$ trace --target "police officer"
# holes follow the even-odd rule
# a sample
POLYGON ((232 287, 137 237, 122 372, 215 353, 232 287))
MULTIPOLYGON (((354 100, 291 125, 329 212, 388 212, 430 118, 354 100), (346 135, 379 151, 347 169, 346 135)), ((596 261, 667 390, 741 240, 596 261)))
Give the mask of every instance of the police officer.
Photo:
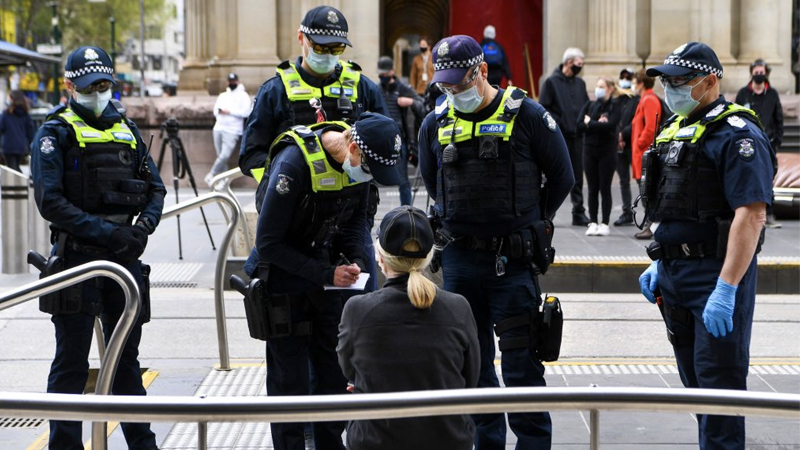
MULTIPOLYGON (((683 385, 692 388, 745 389, 749 363, 749 351, 757 277, 757 254, 763 234, 766 206, 771 200, 774 152, 753 111, 727 101, 719 92, 723 69, 713 49, 702 43, 689 41, 668 55, 663 64, 646 70, 648 76, 659 77, 664 88, 667 105, 676 114, 657 136, 655 146, 645 154, 643 182, 646 215, 655 222, 660 222, 647 253, 654 261, 639 279, 642 294, 652 303, 660 302, 683 385)), ((745 417, 698 415, 699 447, 705 449, 745 449, 745 417)))
MULTIPOLYGON (((499 386, 494 366, 495 346, 492 325, 505 323, 499 330, 503 378, 507 386, 545 386, 544 367, 530 345, 531 319, 541 302, 537 275, 543 268, 540 252, 532 251, 537 238, 542 242, 543 219, 552 217, 575 183, 565 141, 553 117, 540 105, 525 96, 525 92, 517 88, 497 89, 487 82, 487 65, 480 45, 470 36, 456 35, 441 40, 433 50, 435 74, 432 80, 447 95, 439 97, 435 110, 426 117, 420 131, 420 170, 428 192, 435 193, 436 211, 442 223, 441 235, 453 241, 443 249, 444 289, 466 296, 470 304, 477 324, 481 353, 480 387, 499 386), (523 322, 518 326, 507 326, 507 319, 523 322), (542 189, 542 175, 547 177, 542 189)), ((518 439, 517 448, 548 449, 551 442, 551 420, 548 412, 509 414, 509 423, 518 439)), ((505 417, 500 414, 476 415, 476 450, 505 449, 505 417)))
MULTIPOLYGON (((366 113, 350 128, 345 122, 329 122, 308 126, 296 126, 279 137, 269 153, 267 187, 257 226, 256 249, 247 262, 245 269, 249 276, 266 280, 266 290, 274 301, 283 300, 290 305, 291 331, 288 335, 267 337, 267 393, 272 396, 346 393, 346 381, 339 367, 336 351, 338 329, 344 301, 341 290, 323 291, 323 285, 346 287, 356 282, 365 267, 365 250, 364 235, 369 181, 373 179, 382 184, 396 184, 399 176, 395 168, 401 149, 399 130, 392 119, 379 114, 366 113), (309 383, 309 367, 313 373, 314 383, 309 383)), ((270 425, 276 450, 304 450, 304 425, 300 423, 284 424, 274 423, 270 425)), ((320 422, 312 425, 317 450, 344 449, 341 437, 345 422, 320 422)))
MULTIPOLYGON (((277 68, 277 75, 264 83, 257 92, 254 108, 249 118, 243 135, 239 158, 239 166, 244 174, 251 176, 260 182, 265 169, 265 164, 270 146, 278 135, 294 125, 306 125, 324 121, 346 121, 351 124, 364 112, 370 111, 389 116, 379 87, 361 73, 361 67, 352 61, 342 62, 339 57, 351 43, 348 39, 348 24, 343 14, 335 8, 328 6, 318 6, 308 11, 300 25, 297 36, 303 52, 294 62, 284 61, 277 68)), ((365 236, 369 236, 379 200, 377 186, 372 187, 368 212, 368 229, 365 228, 365 236)), ((373 274, 377 271, 372 243, 370 238, 367 243, 368 266, 373 274)), ((374 276, 371 281, 370 290, 375 289, 374 276)), ((260 195, 256 201, 261 204, 260 195)))
MULTIPOLYGON (((149 321, 149 301, 144 277, 150 269, 138 260, 160 219, 166 192, 163 183, 134 123, 125 117, 121 105, 110 102, 114 71, 110 57, 102 48, 83 46, 71 53, 66 61, 64 79, 70 96, 68 105, 55 108, 36 134, 31 146, 32 162, 31 166, 36 202, 42 217, 51 222, 53 253, 66 269, 96 260, 109 260, 123 265, 138 281, 143 297, 142 309, 123 350, 112 388, 114 395, 146 395, 137 358, 143 323, 149 321)), ((56 352, 48 380, 47 392, 81 394, 84 390, 88 375, 88 360, 95 316, 100 315, 106 344, 124 308, 124 295, 118 284, 98 277, 40 299, 40 310, 52 314, 56 340, 56 352)), ((74 450, 83 448, 80 422, 51 421, 49 449, 54 450, 74 450)), ((147 423, 122 423, 122 429, 129 449, 156 449, 155 436, 147 423)))

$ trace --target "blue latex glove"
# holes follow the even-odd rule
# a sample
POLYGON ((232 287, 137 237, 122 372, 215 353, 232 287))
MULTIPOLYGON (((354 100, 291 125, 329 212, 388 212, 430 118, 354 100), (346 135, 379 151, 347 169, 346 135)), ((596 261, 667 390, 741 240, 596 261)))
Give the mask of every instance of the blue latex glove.
POLYGON ((655 261, 640 275, 639 280, 640 288, 641 292, 649 302, 655 304, 656 302, 654 291, 658 289, 658 261, 655 261))
POLYGON ((717 283, 708 300, 702 316, 706 328, 715 338, 722 337, 733 330, 733 324, 732 319, 735 303, 735 295, 737 287, 733 286, 718 278, 717 283))

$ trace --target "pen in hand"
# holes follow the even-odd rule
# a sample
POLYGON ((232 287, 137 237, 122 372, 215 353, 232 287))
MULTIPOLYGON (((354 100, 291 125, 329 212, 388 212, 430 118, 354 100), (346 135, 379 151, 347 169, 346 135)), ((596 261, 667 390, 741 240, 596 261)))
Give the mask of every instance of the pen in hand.
POLYGON ((343 253, 340 253, 340 257, 342 262, 346 265, 352 265, 352 264, 343 253))

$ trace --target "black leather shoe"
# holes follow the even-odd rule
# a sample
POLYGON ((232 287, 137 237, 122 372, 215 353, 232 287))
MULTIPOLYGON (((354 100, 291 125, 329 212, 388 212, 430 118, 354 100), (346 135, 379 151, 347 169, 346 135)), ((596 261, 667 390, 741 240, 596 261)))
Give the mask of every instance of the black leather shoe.
POLYGON ((626 214, 622 214, 613 224, 615 226, 630 226, 634 225, 633 219, 631 215, 626 214))
POLYGON ((581 226, 585 227, 586 226, 590 223, 590 219, 587 217, 585 213, 573 213, 572 225, 575 226, 581 226))

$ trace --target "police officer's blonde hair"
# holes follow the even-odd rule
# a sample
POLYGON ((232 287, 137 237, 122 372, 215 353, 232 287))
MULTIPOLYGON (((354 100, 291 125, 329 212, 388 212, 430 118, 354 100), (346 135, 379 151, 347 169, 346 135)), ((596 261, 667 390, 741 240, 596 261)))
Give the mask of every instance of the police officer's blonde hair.
POLYGON ((581 49, 575 47, 571 47, 566 49, 563 55, 562 62, 564 65, 570 60, 576 58, 585 58, 584 54, 581 49))
MULTIPOLYGON (((436 294, 436 285, 422 273, 428 267, 433 255, 432 249, 425 258, 416 258, 397 256, 389 254, 381 247, 379 242, 375 242, 375 246, 379 254, 383 260, 383 264, 387 270, 401 274, 409 274, 409 278, 407 289, 409 299, 413 306, 419 309, 428 309, 432 304, 436 294)), ((404 244, 403 250, 411 252, 416 252, 420 250, 420 246, 417 241, 411 240, 404 244)))

